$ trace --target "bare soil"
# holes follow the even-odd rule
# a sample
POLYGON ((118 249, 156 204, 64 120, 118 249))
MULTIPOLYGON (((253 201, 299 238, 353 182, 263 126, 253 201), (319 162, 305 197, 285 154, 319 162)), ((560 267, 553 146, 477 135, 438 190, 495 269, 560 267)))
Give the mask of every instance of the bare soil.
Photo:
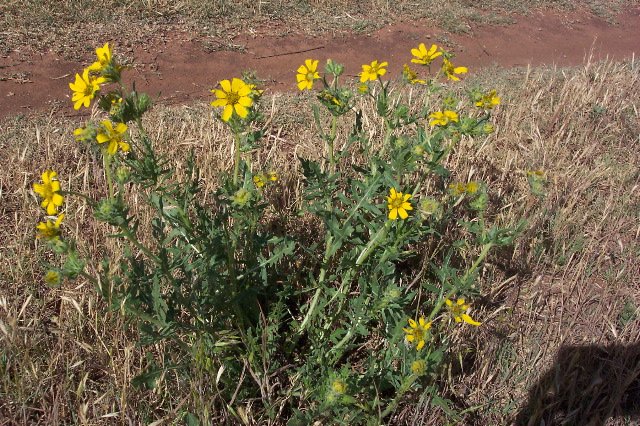
MULTIPOLYGON (((410 50, 421 42, 438 44, 456 54, 455 64, 467 66, 471 71, 487 66, 520 67, 546 65, 568 66, 582 64, 589 55, 594 61, 607 57, 619 60, 634 58, 640 47, 640 7, 634 6, 614 18, 615 24, 586 12, 554 12, 538 11, 525 16, 514 16, 515 23, 507 26, 479 26, 467 34, 451 34, 431 26, 425 21, 400 22, 368 34, 355 34, 332 37, 289 36, 279 37, 270 29, 240 35, 232 41, 243 51, 209 51, 202 41, 185 32, 153 37, 150 43, 138 46, 129 46, 116 38, 115 52, 132 60, 131 70, 124 74, 128 84, 135 82, 137 89, 151 94, 161 103, 179 103, 209 99, 210 91, 220 80, 240 75, 244 70, 253 70, 270 91, 295 91, 295 69, 307 58, 325 60, 331 58, 346 65, 346 73, 355 77, 363 64, 376 59, 390 62, 390 76, 398 75, 403 64, 411 60, 410 50)), ((84 116, 88 111, 75 112, 71 107, 69 83, 82 68, 93 61, 92 57, 79 58, 77 62, 69 61, 51 52, 32 52, 22 47, 0 58, 0 119, 13 115, 47 111, 53 108, 68 116, 84 116)))

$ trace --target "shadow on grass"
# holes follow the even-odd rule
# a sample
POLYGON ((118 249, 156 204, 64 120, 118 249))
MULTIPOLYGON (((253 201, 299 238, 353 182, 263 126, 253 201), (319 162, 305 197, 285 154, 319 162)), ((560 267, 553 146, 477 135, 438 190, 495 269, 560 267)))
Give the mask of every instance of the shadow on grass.
POLYGON ((623 417, 634 422, 640 420, 640 342, 632 345, 620 345, 600 346, 596 345, 576 346, 562 346, 558 353, 553 367, 535 384, 529 390, 529 398, 526 405, 520 410, 515 421, 517 426, 562 425, 572 425, 589 426, 604 425, 607 420, 613 417, 623 417))

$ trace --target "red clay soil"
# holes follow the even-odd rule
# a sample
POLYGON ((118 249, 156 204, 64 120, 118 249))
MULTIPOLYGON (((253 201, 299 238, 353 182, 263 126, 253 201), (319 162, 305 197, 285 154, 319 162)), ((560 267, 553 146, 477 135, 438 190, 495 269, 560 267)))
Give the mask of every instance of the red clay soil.
MULTIPOLYGON (((180 103, 211 98, 209 91, 221 80, 240 75, 243 70, 255 70, 259 78, 265 79, 270 91, 295 91, 295 70, 307 58, 321 59, 321 63, 330 58, 346 65, 347 73, 356 77, 362 65, 375 59, 389 62, 390 76, 397 76, 403 64, 411 60, 410 49, 422 42, 428 45, 439 40, 449 40, 443 47, 455 53, 454 64, 467 66, 471 71, 488 66, 510 67, 548 65, 569 66, 583 64, 591 54, 593 61, 607 57, 618 60, 629 59, 640 52, 640 7, 634 7, 615 18, 616 25, 584 12, 550 13, 542 11, 516 18, 516 23, 508 26, 486 26, 474 28, 471 35, 448 34, 421 22, 403 22, 383 28, 370 34, 349 35, 334 38, 286 37, 241 35, 233 42, 247 47, 244 53, 223 51, 207 52, 199 41, 167 37, 133 50, 135 67, 124 74, 128 83, 135 81, 138 89, 151 95, 160 103, 180 103)), ((69 116, 89 114, 86 109, 75 113, 71 107, 69 83, 94 58, 86 57, 84 62, 70 62, 51 53, 32 54, 25 61, 23 51, 0 58, 0 119, 16 114, 26 114, 58 107, 58 112, 69 116)))

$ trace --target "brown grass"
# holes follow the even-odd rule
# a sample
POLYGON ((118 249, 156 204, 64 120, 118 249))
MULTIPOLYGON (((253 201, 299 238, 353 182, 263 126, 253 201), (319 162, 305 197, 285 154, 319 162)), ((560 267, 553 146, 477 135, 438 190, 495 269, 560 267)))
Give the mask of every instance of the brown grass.
MULTIPOLYGON (((493 200, 501 207, 494 215, 495 222, 512 223, 525 215, 531 225, 512 251, 491 256, 481 278, 485 303, 478 314, 486 326, 456 336, 469 347, 459 363, 453 364, 445 392, 467 412, 464 424, 506 424, 527 401, 529 387, 551 367, 560 346, 578 343, 597 345, 632 343, 640 338, 639 222, 640 194, 638 139, 640 132, 640 79, 637 64, 605 62, 572 69, 548 69, 482 73, 475 82, 496 87, 504 100, 496 116, 496 133, 487 140, 465 140, 448 164, 462 177, 472 176, 488 183, 493 200), (548 178, 548 195, 540 202, 528 190, 525 172, 543 168, 548 178), (630 320, 620 321, 626 304, 630 320)), ((97 163, 71 136, 77 124, 59 120, 54 115, 5 120, 0 142, 6 161, 0 172, 0 247, 4 260, 0 265, 0 413, 1 424, 139 424, 180 422, 185 409, 203 413, 215 398, 199 379, 187 382, 168 372, 153 391, 136 390, 130 382, 149 362, 135 345, 136 333, 117 312, 109 311, 92 287, 81 280, 52 290, 42 282, 48 254, 33 238, 39 215, 37 200, 29 188, 43 168, 55 167, 67 187, 93 194, 106 191, 97 163)), ((214 188, 221 170, 229 169, 230 135, 213 118, 207 105, 156 107, 145 120, 159 150, 174 160, 173 166, 180 172, 184 150, 194 148, 208 192, 214 188)), ((272 164, 284 177, 278 196, 281 204, 293 209, 299 201, 301 184, 296 156, 317 156, 319 144, 305 98, 276 94, 264 100, 268 131, 260 149, 252 153, 253 164, 272 164)), ((67 231, 82 241, 80 249, 95 259, 114 250, 113 241, 104 238, 108 230, 95 224, 82 201, 69 197, 67 231)), ((407 401, 389 422, 393 424, 443 424, 441 414, 418 403, 407 401)), ((377 139, 383 130, 370 105, 363 105, 366 130, 377 139)), ((166 346, 158 345, 152 349, 155 361, 171 356, 166 346)), ((221 413, 208 412, 215 423, 221 413)), ((252 417, 251 407, 241 407, 252 417)))
POLYGON ((66 0, 55 1, 27 0, 4 0, 0 5, 0 51, 5 54, 14 51, 26 53, 30 50, 38 52, 51 51, 69 58, 77 59, 79 55, 93 53, 93 48, 108 39, 126 47, 146 45, 152 39, 163 39, 168 34, 200 39, 209 50, 236 50, 244 48, 233 41, 235 36, 248 31, 271 35, 304 34, 316 35, 349 32, 369 32, 389 23, 419 19, 429 20, 434 26, 453 32, 470 32, 472 27, 482 24, 502 25, 512 22, 512 14, 524 14, 540 8, 562 11, 584 9, 611 20, 616 14, 633 4, 637 4, 637 0, 495 0, 481 2, 466 0, 429 0, 418 2, 407 0, 394 1, 382 0, 359 1, 355 0, 276 1, 138 0, 106 0, 101 2, 66 0))

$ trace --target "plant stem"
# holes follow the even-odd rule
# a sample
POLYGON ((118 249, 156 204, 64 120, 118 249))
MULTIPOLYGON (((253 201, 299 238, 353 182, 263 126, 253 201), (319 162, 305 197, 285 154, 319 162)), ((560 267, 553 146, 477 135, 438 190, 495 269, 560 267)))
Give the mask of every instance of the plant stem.
POLYGON ((233 130, 234 136, 234 163, 233 182, 234 188, 238 186, 239 173, 240 157, 240 134, 239 130, 235 129, 233 130))
POLYGON ((318 286, 310 304, 309 309, 299 328, 298 332, 302 333, 311 319, 317 305, 322 290, 327 268, 326 264, 329 260, 329 256, 331 245, 333 240, 331 234, 327 232, 326 242, 325 247, 325 252, 321 268, 318 279, 318 286))
POLYGON ((336 138, 337 132, 337 116, 332 116, 331 128, 330 133, 327 140, 328 152, 330 167, 330 172, 331 174, 335 173, 336 169, 335 157, 334 152, 334 143, 336 138))
POLYGON ((403 381, 394 398, 387 406, 385 410, 380 414, 380 419, 383 419, 391 413, 396 407, 399 402, 401 397, 410 389, 413 383, 417 380, 418 376, 414 374, 412 374, 403 381))
POLYGON ((108 188, 109 198, 113 198, 114 194, 112 178, 111 173, 111 158, 110 154, 106 153, 103 156, 103 164, 105 171, 105 177, 107 182, 108 188))
POLYGON ((121 225, 120 228, 123 234, 132 244, 146 255, 157 264, 162 267, 162 262, 160 258, 153 254, 150 250, 137 240, 135 236, 130 229, 125 226, 121 225))
POLYGON ((464 283, 472 273, 473 274, 480 264, 486 257, 491 249, 494 245, 493 241, 488 243, 484 244, 482 249, 477 259, 467 271, 463 277, 462 280, 464 283))
MULTIPOLYGON (((494 245, 494 243, 490 242, 484 245, 478 257, 472 265, 467 271, 461 280, 462 282, 466 282, 469 277, 479 266, 481 262, 485 259, 488 254, 490 250, 494 245)), ((429 316, 428 322, 434 319, 448 299, 452 297, 459 289, 455 288, 450 290, 445 297, 442 297, 443 293, 442 290, 440 296, 439 301, 434 308, 429 316)))

